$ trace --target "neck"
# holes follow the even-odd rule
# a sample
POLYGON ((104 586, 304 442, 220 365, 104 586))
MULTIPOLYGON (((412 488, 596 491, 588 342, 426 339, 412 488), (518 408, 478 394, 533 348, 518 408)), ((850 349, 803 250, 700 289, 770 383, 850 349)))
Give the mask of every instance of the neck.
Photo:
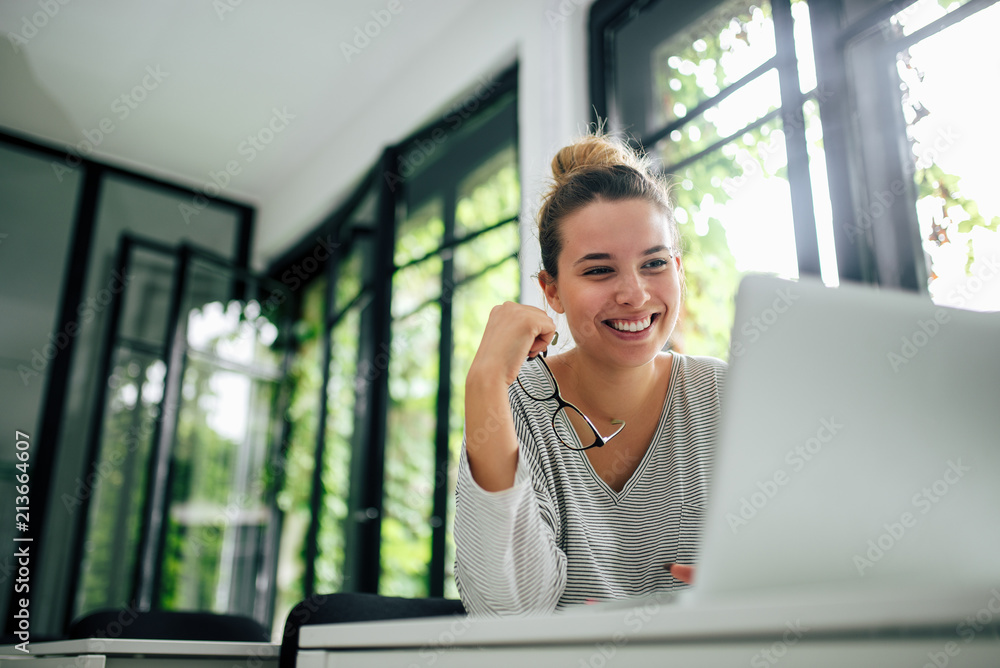
POLYGON ((573 397, 570 401, 577 405, 590 417, 606 424, 612 419, 627 420, 638 412, 648 410, 649 401, 662 401, 662 393, 658 392, 662 382, 661 367, 656 358, 638 367, 613 367, 598 363, 590 359, 583 359, 577 348, 560 356, 560 385, 565 387, 565 393, 573 397))

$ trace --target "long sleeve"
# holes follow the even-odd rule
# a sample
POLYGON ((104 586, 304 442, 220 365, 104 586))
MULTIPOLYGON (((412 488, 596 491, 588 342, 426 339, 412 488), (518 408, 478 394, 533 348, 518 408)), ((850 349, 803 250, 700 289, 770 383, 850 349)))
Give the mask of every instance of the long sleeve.
MULTIPOLYGON (((554 610, 564 591, 566 582, 566 555, 556 544, 557 511, 543 486, 535 483, 528 463, 522 453, 519 458, 514 487, 500 492, 486 492, 472 478, 463 442, 457 482, 455 528, 456 560, 455 577, 463 603, 471 615, 545 614, 554 610)), ((519 421, 515 410, 515 421, 520 440, 526 436, 524 423, 519 421)))

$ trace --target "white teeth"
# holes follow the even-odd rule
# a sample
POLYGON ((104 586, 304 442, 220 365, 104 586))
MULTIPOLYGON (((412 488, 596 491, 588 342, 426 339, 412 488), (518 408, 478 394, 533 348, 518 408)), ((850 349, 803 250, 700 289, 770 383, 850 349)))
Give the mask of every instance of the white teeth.
POLYGON ((609 321, 612 327, 620 331, 624 331, 635 332, 644 330, 650 326, 652 317, 647 317, 640 321, 619 321, 615 320, 609 321))

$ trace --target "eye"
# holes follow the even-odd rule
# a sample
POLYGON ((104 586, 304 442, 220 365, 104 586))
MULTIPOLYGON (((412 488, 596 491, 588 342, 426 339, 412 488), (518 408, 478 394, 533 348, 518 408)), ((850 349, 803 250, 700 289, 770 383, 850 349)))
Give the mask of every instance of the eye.
POLYGON ((586 270, 583 273, 584 276, 597 276, 607 274, 613 271, 610 267, 600 266, 598 267, 593 267, 586 270))
POLYGON ((668 260, 661 258, 657 258, 646 263, 643 267, 649 269, 662 269, 668 266, 669 263, 668 260))

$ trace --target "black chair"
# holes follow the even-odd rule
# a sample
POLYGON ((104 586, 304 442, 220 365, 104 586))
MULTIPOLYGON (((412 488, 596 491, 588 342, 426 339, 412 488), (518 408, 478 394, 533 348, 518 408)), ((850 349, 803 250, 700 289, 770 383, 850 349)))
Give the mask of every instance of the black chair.
POLYGON ((286 620, 282 636, 278 668, 294 668, 299 644, 299 631, 302 626, 312 625, 458 615, 463 616, 467 613, 459 600, 440 598, 424 598, 414 599, 359 593, 338 593, 325 595, 314 595, 298 603, 290 612, 286 620))
POLYGON ((243 616, 190 611, 168 611, 156 610, 140 612, 130 609, 113 609, 92 612, 74 621, 68 631, 68 638, 115 638, 169 640, 250 642, 270 642, 270 632, 254 619, 243 616))

